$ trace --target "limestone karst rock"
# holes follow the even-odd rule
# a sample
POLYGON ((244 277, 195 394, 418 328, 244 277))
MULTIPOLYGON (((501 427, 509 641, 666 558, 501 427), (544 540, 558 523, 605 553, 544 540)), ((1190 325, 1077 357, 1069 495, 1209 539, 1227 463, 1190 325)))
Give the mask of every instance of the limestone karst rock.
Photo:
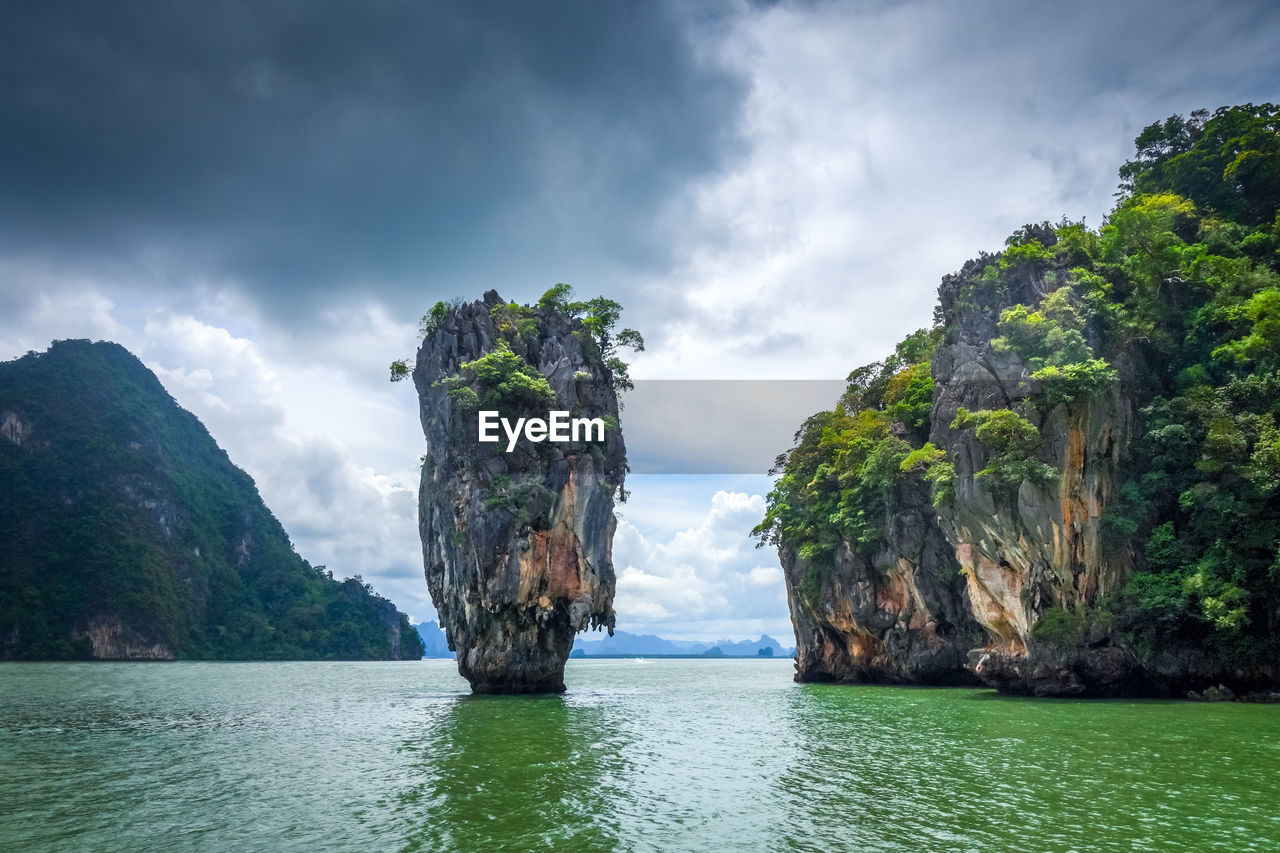
POLYGON ((967 652, 986 638, 969 611, 968 595, 951 548, 940 529, 927 490, 919 483, 905 483, 891 494, 888 520, 880 547, 870 556, 858 553, 849 541, 841 544, 821 582, 812 588, 804 579, 809 568, 793 549, 779 547, 797 641, 796 665, 798 681, 874 682, 945 685, 975 683, 974 677, 964 668, 967 652))
POLYGON ((588 327, 555 305, 533 308, 507 303, 491 290, 479 301, 439 310, 426 331, 413 372, 426 444, 421 473, 419 524, 428 587, 462 674, 477 692, 517 693, 562 691, 564 666, 576 633, 589 628, 612 629, 615 579, 611 557, 615 504, 625 476, 625 450, 619 426, 615 378, 588 327), (547 417, 549 410, 569 411, 574 417, 600 418, 608 424, 602 441, 536 442, 520 439, 509 453, 505 436, 495 444, 478 442, 478 411, 494 409, 513 422, 518 417, 547 417))
MULTIPOLYGON (((954 498, 939 509, 939 521, 963 569, 973 614, 989 633, 988 643, 971 651, 970 667, 987 684, 1014 692, 1060 695, 1122 691, 1136 662, 1102 630, 1095 630, 1090 640, 1064 644, 1032 630, 1046 611, 1056 607, 1074 612, 1120 590, 1132 569, 1127 548, 1104 548, 1103 513, 1116 497, 1118 464, 1133 431, 1134 407, 1124 380, 1113 384, 1109 391, 1052 406, 1036 405, 1039 388, 1018 353, 994 349, 990 342, 999 335, 996 323, 1000 308, 1041 299, 1040 282, 1027 276, 992 309, 967 306, 962 298, 982 271, 981 263, 973 263, 944 281, 939 293, 948 333, 933 356, 934 395, 931 439, 955 464, 954 498), (1041 436, 1036 457, 1057 473, 1046 483, 1023 482, 1009 494, 1000 494, 975 474, 991 459, 973 429, 956 428, 954 421, 960 408, 972 411, 1009 409, 1025 415, 1041 436)), ((1039 238, 1050 246, 1056 238, 1046 229, 1039 238)))

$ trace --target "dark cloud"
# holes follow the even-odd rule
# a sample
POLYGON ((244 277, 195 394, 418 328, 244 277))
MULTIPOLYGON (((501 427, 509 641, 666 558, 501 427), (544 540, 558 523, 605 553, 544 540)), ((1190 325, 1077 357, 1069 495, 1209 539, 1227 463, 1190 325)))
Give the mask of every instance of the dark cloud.
POLYGON ((729 130, 743 93, 733 78, 697 62, 690 36, 699 26, 715 26, 715 16, 670 3, 567 3, 150 2, 5 4, 0 16, 0 250, 72 261, 130 263, 137 257, 181 259, 176 267, 238 280, 276 307, 358 284, 395 303, 407 291, 469 292, 483 285, 530 281, 530 289, 603 267, 657 269, 664 259, 649 222, 675 186, 715 169, 733 139, 729 130))

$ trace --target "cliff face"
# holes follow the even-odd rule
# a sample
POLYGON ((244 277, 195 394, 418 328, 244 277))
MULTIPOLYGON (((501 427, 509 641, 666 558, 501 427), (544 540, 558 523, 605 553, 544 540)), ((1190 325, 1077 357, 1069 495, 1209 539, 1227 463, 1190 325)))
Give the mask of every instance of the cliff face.
POLYGON ((780 547, 799 647, 798 679, 935 681, 962 661, 982 682, 1005 691, 1046 696, 1186 695, 1270 692, 1280 679, 1280 188, 1275 179, 1280 143, 1277 106, 1249 104, 1153 123, 1136 140, 1138 156, 1121 167, 1122 198, 1099 230, 1066 220, 1027 225, 1010 235, 1002 252, 982 255, 942 281, 933 327, 908 336, 887 360, 854 370, 837 408, 808 417, 775 472, 780 475, 755 534, 780 547), (964 573, 964 590, 930 583, 948 563, 964 573), (957 650, 969 637, 964 610, 981 629, 981 641, 965 656, 957 650), (918 667, 919 648, 936 649, 937 670, 918 667), (932 620, 956 631, 911 632, 932 620), (937 635, 955 638, 949 650, 937 644, 937 635))
POLYGON ((91 618, 82 626, 72 629, 71 636, 72 641, 85 641, 89 643, 91 656, 98 660, 176 660, 175 650, 168 643, 155 643, 127 625, 117 617, 97 615, 91 618))
POLYGON ((417 659, 422 647, 403 614, 356 579, 339 582, 296 555, 283 528, 262 502, 251 478, 231 462, 196 418, 178 406, 151 372, 124 348, 107 342, 59 341, 43 352, 0 364, 0 659, 417 659))
POLYGON ((583 323, 552 307, 532 309, 506 303, 492 290, 481 301, 460 305, 439 317, 419 348, 414 375, 426 445, 421 476, 419 523, 428 586, 462 674, 477 692, 551 692, 564 690, 563 671, 575 633, 590 628, 612 628, 615 580, 611 558, 615 498, 624 481, 625 459, 614 379, 583 323), (509 453, 506 438, 493 444, 477 442, 477 409, 496 410, 511 421, 522 416, 546 418, 550 410, 570 411, 574 416, 607 420, 604 441, 532 442, 521 438, 509 453))
MULTIPOLYGON (((1018 304, 1035 304, 1044 298, 1042 281, 1033 275, 1018 277, 999 303, 986 309, 963 303, 983 265, 973 263, 958 275, 944 280, 940 293, 943 314, 948 317, 945 336, 931 362, 935 386, 930 439, 955 464, 954 497, 939 508, 939 522, 964 572, 972 613, 990 635, 988 644, 969 653, 969 667, 986 683, 1009 691, 1041 695, 1104 694, 1129 690, 1136 660, 1120 646, 1109 625, 1097 620, 1081 625, 1078 637, 1035 629, 1049 609, 1086 616, 1099 599, 1120 592, 1133 566, 1128 546, 1104 546, 1103 515, 1117 495, 1118 467, 1134 429, 1135 407, 1129 384, 1118 381, 1105 391, 1047 407, 1032 370, 1017 353, 992 346, 1001 333, 996 323, 1000 310, 1018 304), (1055 472, 1045 483, 1023 480, 1011 491, 998 489, 978 477, 993 455, 974 431, 954 423, 961 411, 1014 411, 1037 429, 1040 438, 1033 456, 1055 472)), ((1040 235, 1044 243, 1056 240, 1050 232, 1040 235)))
POLYGON ((918 481, 895 487, 889 500, 891 513, 880 546, 872 557, 860 555, 848 541, 841 542, 829 572, 814 573, 815 567, 784 545, 778 549, 787 585, 789 607, 797 640, 796 679, 802 681, 901 683, 942 685, 975 683, 976 679, 963 668, 968 650, 982 642, 983 632, 969 612, 967 591, 949 543, 943 536, 926 489, 918 481))

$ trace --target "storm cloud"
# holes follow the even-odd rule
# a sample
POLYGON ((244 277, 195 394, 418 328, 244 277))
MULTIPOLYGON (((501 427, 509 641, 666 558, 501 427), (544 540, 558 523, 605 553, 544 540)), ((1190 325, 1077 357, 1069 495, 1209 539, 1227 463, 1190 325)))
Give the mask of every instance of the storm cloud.
POLYGON ((657 270, 668 253, 648 223, 676 187, 717 167, 734 142, 732 118, 743 98, 744 82, 719 67, 697 62, 691 43, 697 24, 672 3, 292 3, 55 3, 5 4, 0 16, 0 238, 3 251, 99 265, 157 264, 179 287, 197 265, 203 277, 237 284, 283 323, 348 287, 396 303, 398 295, 441 289, 465 293, 494 284, 553 281, 585 267, 627 266, 657 270))

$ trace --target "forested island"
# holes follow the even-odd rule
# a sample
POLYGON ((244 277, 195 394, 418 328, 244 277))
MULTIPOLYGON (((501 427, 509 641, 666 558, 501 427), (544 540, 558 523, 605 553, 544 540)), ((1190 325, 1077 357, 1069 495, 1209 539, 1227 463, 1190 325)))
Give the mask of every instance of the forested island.
POLYGON ((250 476, 233 464, 195 416, 181 408, 137 357, 115 343, 66 340, 0 366, 0 659, 45 660, 98 659, 160 660, 417 659, 423 655, 422 642, 405 615, 358 577, 338 581, 322 566, 312 566, 295 552, 285 530, 263 503, 250 476))
POLYGON ((1066 220, 1023 226, 998 254, 982 254, 942 281, 932 327, 910 334, 886 360, 854 370, 838 407, 809 417, 780 463, 757 536, 778 546, 797 634, 797 679, 947 684, 977 681, 1011 692, 1041 695, 1174 695, 1274 689, 1280 675, 1280 149, 1280 108, 1267 103, 1201 111, 1148 126, 1136 140, 1137 155, 1122 166, 1120 200, 1100 229, 1066 220))

